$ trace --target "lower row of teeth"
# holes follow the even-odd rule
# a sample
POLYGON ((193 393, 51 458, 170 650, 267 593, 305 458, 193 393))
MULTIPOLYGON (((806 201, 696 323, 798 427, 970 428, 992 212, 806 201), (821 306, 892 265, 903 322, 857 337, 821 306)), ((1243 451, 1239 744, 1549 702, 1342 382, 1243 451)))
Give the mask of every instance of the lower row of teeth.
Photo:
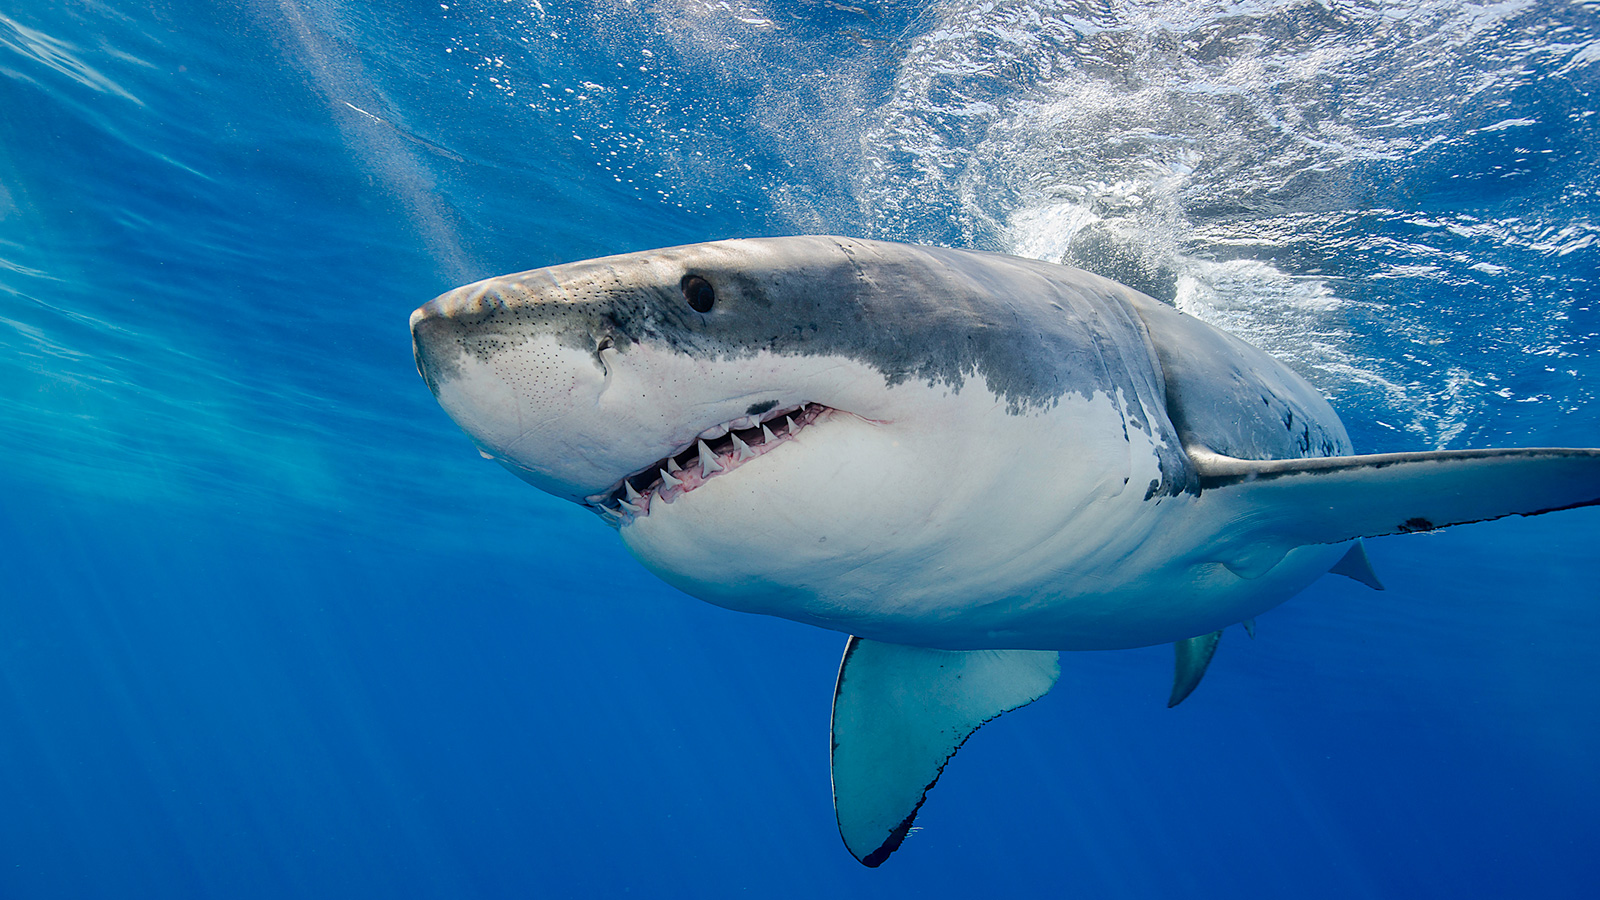
POLYGON ((597 508, 604 516, 614 521, 646 515, 653 500, 670 503, 678 496, 697 487, 713 476, 731 469, 764 453, 780 440, 792 437, 798 430, 815 421, 824 408, 814 404, 809 404, 784 417, 760 424, 761 443, 748 443, 730 430, 726 434, 731 440, 731 449, 721 453, 712 450, 703 438, 696 443, 696 456, 685 465, 670 457, 657 473, 658 479, 642 492, 635 488, 630 479, 624 480, 620 493, 612 495, 616 506, 601 505, 597 508), (780 420, 785 430, 776 434, 770 425, 780 420))

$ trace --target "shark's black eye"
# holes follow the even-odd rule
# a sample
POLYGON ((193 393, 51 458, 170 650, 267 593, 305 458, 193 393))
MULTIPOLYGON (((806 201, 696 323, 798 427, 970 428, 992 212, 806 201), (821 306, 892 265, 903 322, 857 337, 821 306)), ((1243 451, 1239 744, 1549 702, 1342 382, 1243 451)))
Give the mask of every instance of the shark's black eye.
POLYGON ((698 275, 686 275, 681 282, 681 288, 684 296, 689 305, 697 312, 706 313, 710 311, 716 299, 714 289, 708 281, 698 275))

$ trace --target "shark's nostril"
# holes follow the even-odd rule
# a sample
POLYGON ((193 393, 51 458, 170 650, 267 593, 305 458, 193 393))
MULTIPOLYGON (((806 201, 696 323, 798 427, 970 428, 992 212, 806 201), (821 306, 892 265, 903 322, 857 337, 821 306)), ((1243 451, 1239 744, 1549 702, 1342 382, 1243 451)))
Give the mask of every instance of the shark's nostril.
POLYGON ((615 351, 615 346, 611 336, 606 336, 599 340, 593 357, 603 371, 607 386, 609 387, 612 375, 612 369, 605 355, 607 351, 615 351))

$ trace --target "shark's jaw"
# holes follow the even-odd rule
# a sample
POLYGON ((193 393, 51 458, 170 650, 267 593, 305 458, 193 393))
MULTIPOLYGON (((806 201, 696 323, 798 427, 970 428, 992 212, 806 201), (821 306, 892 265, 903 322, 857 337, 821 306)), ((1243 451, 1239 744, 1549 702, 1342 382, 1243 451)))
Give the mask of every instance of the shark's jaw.
POLYGON ((484 453, 529 483, 596 513, 647 568, 686 593, 725 608, 777 616, 884 640, 943 647, 1012 646, 1031 637, 1000 628, 1044 571, 1089 573, 1062 585, 1111 583, 1119 579, 1126 552, 1147 527, 1142 494, 1158 472, 1150 447, 1130 440, 1118 403, 1105 396, 1067 396, 1051 409, 1014 414, 980 374, 960 386, 910 378, 894 384, 872 366, 847 357, 759 352, 707 358, 648 341, 613 347, 549 334, 479 327, 466 315, 432 307, 413 323, 419 364, 439 401, 484 453), (1016 472, 1048 472, 1044 479, 1018 480, 1016 472))
POLYGON ((681 449, 621 479, 612 489, 583 498, 584 504, 614 526, 624 527, 649 514, 653 504, 672 504, 714 478, 725 476, 748 462, 773 451, 796 438, 800 431, 826 420, 838 411, 819 403, 811 402, 773 409, 760 414, 749 414, 707 429, 681 449))

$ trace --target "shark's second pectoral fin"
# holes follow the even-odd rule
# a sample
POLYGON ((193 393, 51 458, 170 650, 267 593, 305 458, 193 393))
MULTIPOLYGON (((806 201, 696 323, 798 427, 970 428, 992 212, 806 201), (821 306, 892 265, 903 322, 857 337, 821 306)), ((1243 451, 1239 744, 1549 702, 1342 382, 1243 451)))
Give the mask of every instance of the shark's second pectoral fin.
POLYGON ((1378 591, 1386 590, 1379 579, 1366 553, 1362 542, 1358 540, 1338 563, 1329 569, 1330 573, 1344 576, 1378 591))
POLYGON ((849 851, 866 866, 879 866, 903 841, 920 806, 949 760, 973 731, 993 718, 1038 699, 1050 689, 1060 673, 1057 651, 1005 650, 947 651, 888 644, 850 637, 841 665, 833 705, 832 770, 836 814, 841 834, 849 851))
POLYGON ((1193 692, 1200 682, 1213 656, 1222 634, 1221 630, 1175 642, 1175 672, 1173 685, 1167 706, 1171 708, 1179 704, 1193 692))
POLYGON ((1211 492, 1228 507, 1234 532, 1250 540, 1251 535, 1278 546, 1339 543, 1365 537, 1416 532, 1516 515, 1529 515, 1600 504, 1600 449, 1537 448, 1419 452, 1302 459, 1242 460, 1192 448, 1188 451, 1199 476, 1203 503, 1211 492))

